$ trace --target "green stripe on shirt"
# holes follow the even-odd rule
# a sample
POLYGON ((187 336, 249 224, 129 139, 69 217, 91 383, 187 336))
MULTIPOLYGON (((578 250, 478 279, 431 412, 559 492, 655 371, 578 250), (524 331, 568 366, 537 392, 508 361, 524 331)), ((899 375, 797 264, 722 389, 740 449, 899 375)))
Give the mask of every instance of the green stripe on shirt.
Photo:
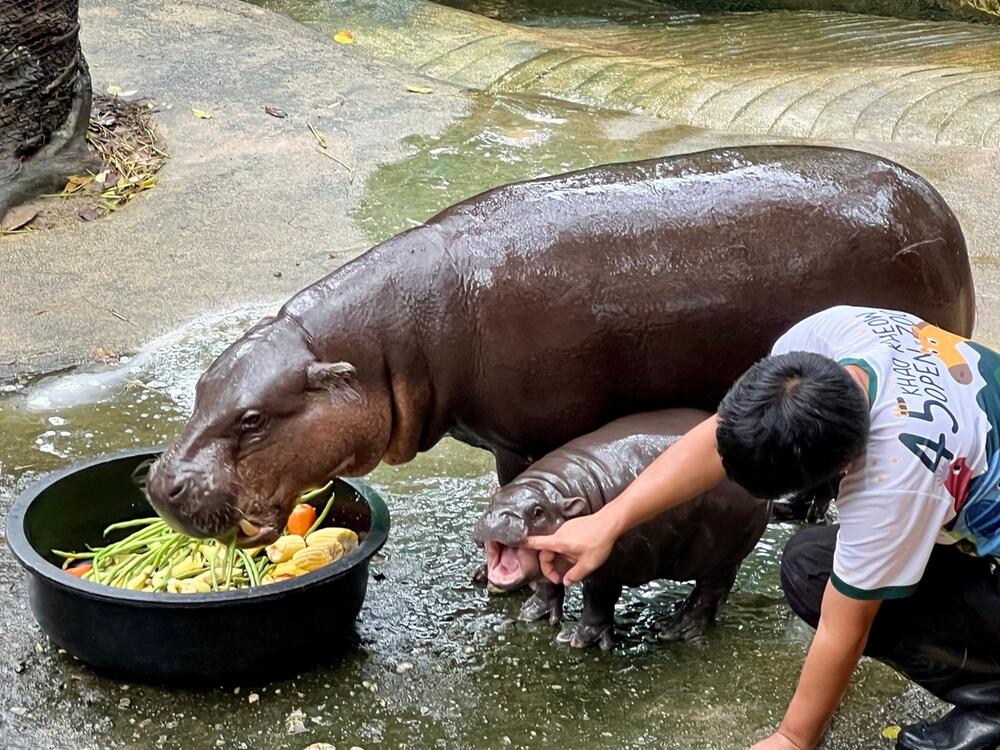
POLYGON ((845 366, 852 365, 857 366, 864 370, 868 376, 868 394, 870 407, 874 406, 877 393, 878 377, 871 365, 866 360, 855 358, 845 358, 838 361, 839 366, 845 366))
POLYGON ((881 600, 905 598, 913 594, 917 589, 917 585, 884 587, 872 590, 863 590, 845 583, 835 574, 831 574, 830 580, 836 590, 848 598, 859 600, 881 600))

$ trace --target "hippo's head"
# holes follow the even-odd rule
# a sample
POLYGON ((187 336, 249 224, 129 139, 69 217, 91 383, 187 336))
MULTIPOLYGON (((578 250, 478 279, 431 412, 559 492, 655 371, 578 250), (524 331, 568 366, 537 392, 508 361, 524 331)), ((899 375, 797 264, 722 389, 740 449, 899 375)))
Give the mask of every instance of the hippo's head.
POLYGON ((198 381, 193 415, 182 434, 151 468, 146 485, 154 507, 178 529, 193 536, 226 538, 235 533, 241 546, 255 546, 273 541, 283 529, 297 497, 306 489, 321 486, 336 475, 362 475, 379 464, 389 440, 391 421, 391 398, 381 373, 359 373, 351 363, 319 361, 310 351, 305 331, 288 316, 261 321, 214 362, 198 381))
POLYGON ((478 522, 474 532, 474 539, 484 546, 487 558, 487 572, 490 583, 501 589, 515 589, 527 583, 542 578, 537 552, 521 546, 527 536, 552 534, 568 519, 590 513, 590 507, 583 497, 564 497, 552 486, 541 482, 528 484, 516 482, 495 490, 490 499, 487 509, 478 522))

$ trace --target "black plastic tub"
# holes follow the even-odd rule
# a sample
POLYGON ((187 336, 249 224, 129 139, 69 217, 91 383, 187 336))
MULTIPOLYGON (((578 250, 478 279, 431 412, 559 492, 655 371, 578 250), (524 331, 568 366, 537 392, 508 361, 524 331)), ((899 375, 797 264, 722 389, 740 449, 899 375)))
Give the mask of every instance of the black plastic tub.
MULTIPOLYGON (((292 580, 249 589, 201 594, 171 594, 124 590, 76 578, 60 569, 61 560, 50 552, 54 549, 83 549, 85 544, 104 545, 103 531, 109 524, 154 514, 132 476, 142 463, 159 455, 159 451, 137 449, 73 465, 32 485, 16 499, 7 521, 7 543, 28 574, 30 608, 42 629, 61 647, 99 670, 137 680, 210 685, 254 678, 275 678, 297 673, 344 651, 345 644, 353 643, 353 625, 367 592, 370 559, 385 543, 389 528, 389 511, 379 496, 363 482, 336 479, 331 490, 336 498, 325 525, 348 527, 359 533, 360 546, 339 561, 292 580)), ((311 501, 321 509, 329 497, 328 493, 311 501)))

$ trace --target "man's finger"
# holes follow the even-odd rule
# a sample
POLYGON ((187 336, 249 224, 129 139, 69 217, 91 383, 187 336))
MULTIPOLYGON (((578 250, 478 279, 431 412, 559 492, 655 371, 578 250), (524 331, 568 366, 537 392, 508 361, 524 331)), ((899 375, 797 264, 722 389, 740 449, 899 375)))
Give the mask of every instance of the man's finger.
POLYGON ((568 586, 577 583, 583 579, 589 572, 582 561, 579 561, 568 570, 563 577, 563 583, 568 586))
POLYGON ((522 542, 523 546, 533 550, 560 553, 564 553, 564 543, 554 535, 545 535, 543 536, 529 536, 522 542))
POLYGON ((539 562, 543 575, 554 584, 559 584, 561 581, 561 575, 557 570, 555 565, 556 559, 555 553, 548 551, 541 551, 539 555, 539 562))

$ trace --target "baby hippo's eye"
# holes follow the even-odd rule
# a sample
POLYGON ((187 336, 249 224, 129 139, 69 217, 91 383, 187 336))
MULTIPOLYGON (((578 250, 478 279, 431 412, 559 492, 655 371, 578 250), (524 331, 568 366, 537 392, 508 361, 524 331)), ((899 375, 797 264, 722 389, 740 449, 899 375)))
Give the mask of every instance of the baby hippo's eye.
POLYGON ((258 431, 266 425, 266 419, 264 415, 258 411, 254 410, 248 410, 241 417, 239 425, 240 431, 244 434, 258 431))
POLYGON ((541 519, 545 516, 544 510, 541 505, 535 504, 531 511, 531 518, 536 521, 541 519))

